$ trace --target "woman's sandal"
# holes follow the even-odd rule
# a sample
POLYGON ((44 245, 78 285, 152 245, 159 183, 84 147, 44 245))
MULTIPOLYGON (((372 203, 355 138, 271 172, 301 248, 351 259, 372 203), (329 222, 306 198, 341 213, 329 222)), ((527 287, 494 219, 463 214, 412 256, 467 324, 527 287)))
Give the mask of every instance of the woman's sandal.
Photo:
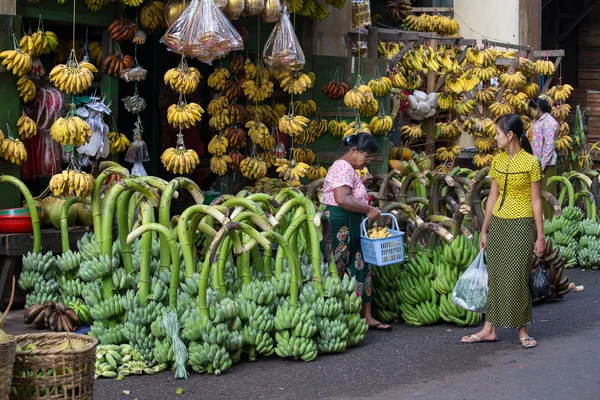
POLYGON ((474 334, 467 336, 467 338, 471 338, 475 340, 471 341, 468 341, 463 338, 462 340, 461 338, 461 343, 471 344, 475 343, 490 342, 495 342, 498 340, 496 339, 492 340, 486 339, 484 339, 474 334))
POLYGON ((373 325, 369 325, 369 329, 371 330, 386 331, 391 331, 393 326, 382 323, 380 323, 373 325), (387 327, 385 327, 383 326, 387 325, 387 327))
POLYGON ((537 343, 532 337, 522 337, 524 338, 520 338, 522 348, 531 348, 536 347, 537 343))

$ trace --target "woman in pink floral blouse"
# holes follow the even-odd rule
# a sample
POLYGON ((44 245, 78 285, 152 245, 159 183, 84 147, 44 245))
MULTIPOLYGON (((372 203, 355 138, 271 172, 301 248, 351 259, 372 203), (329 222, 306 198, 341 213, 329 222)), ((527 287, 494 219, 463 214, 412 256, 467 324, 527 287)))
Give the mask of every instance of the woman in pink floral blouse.
MULTIPOLYGON (((531 139, 533 155, 537 157, 539 161, 543 175, 542 184, 542 190, 550 191, 547 182, 549 177, 556 175, 556 170, 557 154, 555 150, 555 141, 559 126, 556 120, 550 115, 551 107, 547 100, 540 97, 530 102, 531 113, 535 120, 532 125, 531 132, 531 139)), ((544 204, 544 214, 546 218, 551 218, 553 211, 549 204, 544 204)))
POLYGON ((334 258, 340 276, 347 273, 356 278, 356 296, 362 296, 363 306, 361 314, 371 328, 382 330, 391 330, 390 326, 382 323, 373 318, 371 311, 371 303, 373 286, 372 282, 371 265, 364 262, 360 242, 360 225, 364 214, 370 219, 377 219, 380 215, 380 211, 374 207, 368 205, 368 195, 366 185, 372 176, 365 176, 361 179, 355 170, 364 168, 377 151, 378 147, 372 136, 366 133, 360 133, 346 138, 344 143, 348 150, 344 155, 334 162, 326 176, 323 189, 323 201, 326 206, 325 212, 330 220, 332 231, 334 258))

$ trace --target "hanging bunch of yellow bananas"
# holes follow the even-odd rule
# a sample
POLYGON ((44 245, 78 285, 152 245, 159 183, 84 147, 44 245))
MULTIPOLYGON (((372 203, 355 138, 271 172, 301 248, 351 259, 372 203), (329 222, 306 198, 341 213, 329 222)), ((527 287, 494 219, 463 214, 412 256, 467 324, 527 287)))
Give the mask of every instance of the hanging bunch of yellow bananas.
POLYGON ((534 82, 530 82, 521 88, 522 92, 526 94, 528 98, 535 98, 539 92, 540 91, 540 87, 534 82))
POLYGON ((463 125, 463 130, 468 133, 474 135, 482 137, 483 136, 487 136, 485 129, 485 124, 484 120, 477 118, 473 117, 469 117, 464 120, 463 125))
POLYGON ((423 81, 419 73, 412 71, 408 71, 401 69, 398 73, 395 73, 391 79, 394 87, 399 89, 410 90, 414 90, 418 89, 423 85, 423 81))
POLYGON ((548 95, 555 101, 566 101, 570 96, 573 89, 574 88, 570 85, 568 84, 560 85, 561 84, 553 86, 548 92, 548 95))
POLYGON ((540 59, 535 62, 534 66, 535 72, 536 73, 540 75, 544 75, 549 76, 554 74, 555 72, 555 67, 553 62, 552 62, 548 60, 540 59))
POLYGON ((263 124, 260 120, 248 121, 245 126, 248 130, 248 135, 254 144, 255 144, 266 150, 270 150, 276 145, 276 141, 274 137, 270 134, 269 130, 264 123, 263 124))
POLYGON ((416 125, 408 124, 401 127, 400 130, 401 135, 407 139, 412 141, 420 138, 424 135, 421 125, 422 124, 416 125))
POLYGON ((88 54, 90 58, 90 62, 96 66, 97 68, 102 65, 103 56, 102 47, 101 43, 96 41, 92 42, 88 45, 88 54))
POLYGON ((85 0, 85 4, 88 9, 92 12, 96 12, 100 10, 103 7, 107 5, 109 0, 85 0))
POLYGON ((187 129, 194 126, 201 121, 204 110, 202 107, 195 103, 186 103, 181 101, 177 104, 173 104, 167 108, 167 117, 168 123, 172 125, 174 128, 187 129))
POLYGON ((497 76, 498 76, 498 68, 494 65, 493 64, 488 66, 482 67, 474 67, 473 70, 473 74, 474 74, 482 81, 486 82, 497 76))
POLYGON ((496 97, 498 93, 498 89, 492 86, 491 86, 484 89, 475 91, 473 97, 476 102, 480 104, 486 105, 495 102, 496 97))
POLYGON ((461 78, 463 89, 464 87, 464 92, 470 92, 474 90, 480 83, 481 81, 479 77, 471 71, 467 71, 461 78))
POLYGON ((130 141, 125 134, 115 131, 109 132, 108 136, 109 140, 109 153, 114 155, 126 151, 130 145, 130 141))
POLYGON ((530 77, 534 74, 535 70, 535 66, 534 62, 528 59, 529 58, 519 57, 519 62, 516 68, 518 72, 519 71, 522 72, 525 76, 529 78, 530 77))
POLYGON ((202 76, 196 67, 189 67, 184 57, 178 67, 170 69, 164 74, 164 83, 169 86, 178 93, 189 94, 196 90, 202 76))
POLYGON ((298 115, 294 116, 292 115, 286 115, 281 117, 278 124, 280 131, 291 136, 295 136, 300 134, 307 128, 310 121, 308 118, 298 115))
POLYGON ((483 153, 487 153, 491 152, 494 148, 496 144, 496 142, 493 138, 487 137, 478 137, 475 141, 475 146, 479 151, 483 153))
POLYGON ((280 86, 286 93, 291 94, 298 95, 303 93, 307 90, 313 87, 314 84, 309 75, 303 73, 299 73, 295 71, 285 71, 279 75, 280 81, 280 86))
POLYGON ((393 125, 393 120, 391 116, 387 115, 385 116, 376 116, 371 119, 370 124, 371 131, 373 135, 384 135, 392 129, 393 125))
POLYGON ((212 154, 218 156, 225 154, 227 152, 227 148, 229 144, 228 140, 225 136, 221 135, 214 135, 208 145, 208 151, 212 154))
POLYGON ((268 79, 268 72, 267 74, 267 78, 251 79, 245 81, 242 85, 243 90, 248 99, 256 103, 261 102, 272 96, 274 90, 274 86, 273 82, 268 79))
POLYGON ((374 100, 373 93, 370 87, 363 84, 357 84, 355 87, 347 92, 344 97, 344 103, 347 107, 355 109, 359 109, 365 104, 370 102, 374 100))
POLYGON ((446 88, 453 94, 459 94, 463 93, 467 91, 466 89, 464 80, 462 76, 456 75, 448 75, 445 82, 446 88))
POLYGON ((257 153, 259 159, 263 161, 266 164, 267 168, 271 168, 271 167, 275 166, 275 161, 276 159, 272 152, 268 151, 263 151, 257 153))
POLYGON ((552 107, 551 114, 556 120, 565 120, 568 116, 571 110, 571 106, 569 104, 565 103, 562 103, 555 105, 552 107))
POLYGON ((494 155, 492 154, 476 154, 473 158, 473 162, 476 167, 481 169, 490 165, 491 165, 494 155))
POLYGON ((527 84, 527 78, 519 71, 512 73, 504 73, 499 76, 499 82, 504 85, 509 89, 518 89, 523 86, 527 84))
POLYGON ((73 50, 66 64, 58 64, 52 69, 49 75, 50 81, 60 90, 68 94, 79 94, 89 89, 93 81, 94 73, 98 72, 97 68, 92 64, 88 62, 77 62, 76 56, 73 50))
POLYGON ((229 101, 226 96, 219 96, 211 101, 208 106, 207 109, 208 113, 212 116, 216 115, 220 113, 229 106, 229 101))
POLYGON ((34 99, 36 95, 36 87, 32 80, 27 76, 23 76, 18 79, 17 84, 17 89, 21 98, 24 103, 26 103, 34 99))
POLYGON ((327 170, 323 167, 319 165, 313 165, 308 168, 306 172, 306 177, 311 181, 315 181, 319 179, 325 178, 327 174, 327 170))
POLYGON ((302 132, 294 136, 294 143, 300 145, 308 145, 313 143, 319 137, 326 133, 328 128, 328 123, 324 119, 318 118, 310 121, 307 128, 302 132))
POLYGON ((570 128, 568 123, 563 121, 563 122, 559 124, 559 128, 557 133, 559 137, 566 136, 568 136, 570 133, 570 128))
POLYGON ((467 116, 472 114, 474 109, 476 106, 476 102, 473 100, 469 99, 461 102, 459 101, 455 103, 455 107, 454 108, 456 113, 461 116, 467 116))
POLYGON ((166 25, 165 16, 165 4, 161 1, 154 0, 149 4, 141 8, 139 16, 140 16, 139 20, 143 28, 148 32, 152 33, 166 25))
POLYGON ((34 121, 26 115, 24 113, 17 122, 17 126, 19 134, 22 139, 29 139, 37 134, 37 127, 34 121))
POLYGON ((307 118, 311 118, 316 113, 317 109, 317 103, 312 100, 302 101, 298 100, 293 103, 294 114, 303 116, 307 118))
POLYGON ((438 106, 441 110, 445 111, 448 110, 454 106, 454 99, 452 95, 448 93, 444 92, 440 93, 439 93, 437 98, 438 100, 438 106))
POLYGON ((345 139, 350 136, 355 135, 359 133, 366 133, 371 134, 371 129, 369 124, 358 120, 357 121, 353 121, 348 124, 344 132, 343 139, 345 139))
POLYGON ((404 44, 400 42, 383 42, 379 41, 378 44, 378 54, 380 59, 387 59, 391 60, 399 53, 404 46, 404 44))
POLYGON ((255 157, 247 157, 241 161, 240 166, 240 171, 244 177, 249 179, 256 180, 263 178, 267 172, 267 166, 265 162, 255 157))
POLYGON ((210 170, 217 175, 221 176, 225 175, 228 169, 228 165, 233 161, 227 154, 222 154, 220 155, 215 155, 211 158, 210 163, 210 170))
POLYGON ((55 197, 70 197, 77 196, 81 198, 87 198, 92 194, 94 186, 94 179, 92 175, 84 172, 71 169, 69 170, 64 170, 60 173, 53 175, 49 183, 49 188, 55 197))
POLYGON ((390 92, 392 87, 392 81, 387 77, 381 77, 379 78, 370 80, 367 85, 370 87, 375 97, 383 97, 387 96, 390 92))
POLYGON ((424 13, 418 16, 411 14, 407 15, 404 21, 403 25, 406 30, 409 30, 423 32, 436 32, 444 36, 454 35, 459 32, 459 25, 455 19, 437 14, 431 15, 424 13))
POLYGON ((23 51, 34 57, 38 57, 44 54, 48 54, 58 46, 58 38, 56 34, 50 31, 44 31, 39 29, 31 35, 24 35, 20 40, 19 45, 23 51))
POLYGON ((222 90, 226 82, 230 77, 230 71, 225 68, 218 67, 214 69, 213 73, 210 75, 207 81, 208 86, 216 91, 222 90))
POLYGON ((6 69, 10 71, 15 75, 20 76, 18 77, 28 74, 32 67, 32 59, 30 55, 24 52, 17 48, 13 50, 7 50, 0 52, 0 59, 2 59, 2 65, 6 66, 6 69))
MULTIPOLYGON (((21 165, 25 160, 26 162, 28 156, 24 145, 22 141, 18 139, 14 139, 11 137, 7 137, 2 140, 0 148, 0 154, 5 160, 17 165, 21 165)), ((0 137, 4 137, 3 133, 0 137)), ((0 134, 2 133, 0 130, 0 134)))
POLYGON ((503 115, 513 113, 513 109, 511 105, 506 103, 507 102, 501 101, 503 102, 496 102, 492 104, 489 106, 489 110, 494 114, 495 118, 498 118, 503 115))
POLYGON ((569 135, 564 135, 566 136, 561 136, 556 139, 555 142, 555 146, 558 150, 563 151, 567 151, 567 152, 571 149, 573 140, 569 135))
POLYGON ((300 178, 302 178, 306 175, 306 171, 310 168, 308 165, 302 162, 298 162, 293 159, 289 161, 286 159, 279 158, 276 161, 277 170, 275 171, 279 173, 279 177, 285 180, 290 182, 293 186, 298 187, 301 185, 300 178))
POLYGON ((294 159, 298 162, 303 163, 310 165, 314 163, 316 160, 316 156, 312 150, 311 149, 295 148, 293 154, 294 159))
POLYGON ((92 133, 91 129, 87 122, 86 122, 79 117, 75 115, 73 108, 65 118, 58 118, 51 127, 50 131, 52 139, 59 143, 60 145, 64 146, 71 143, 74 146, 81 146, 88 142, 91 137, 92 133))
POLYGON ((519 91, 515 89, 506 89, 503 95, 503 99, 516 110, 518 110, 522 112, 527 110, 528 106, 528 97, 526 93, 519 91))
POLYGON ((455 158, 459 155, 461 150, 460 146, 456 145, 451 148, 441 147, 436 150, 436 159, 441 162, 454 162, 455 158))
POLYGON ((440 137, 447 140, 456 140, 461 136, 462 132, 459 121, 456 119, 450 122, 439 122, 435 124, 438 128, 440 137))
POLYGON ((166 149, 161 156, 161 161, 166 170, 175 174, 188 174, 192 173, 200 162, 198 155, 193 149, 186 149, 183 139, 183 135, 179 132, 176 148, 172 147, 166 149))
POLYGON ((360 107, 358 111, 360 116, 366 118, 371 118, 375 116, 379 111, 379 102, 374 98, 370 101, 365 103, 360 107))
POLYGON ((331 135, 337 138, 343 138, 345 130, 346 130, 348 124, 347 121, 343 120, 331 120, 328 124, 328 130, 331 135))
POLYGON ((229 126, 231 122, 230 123, 229 113, 228 109, 223 109, 222 111, 218 113, 213 115, 209 121, 209 126, 216 130, 222 130, 229 126))

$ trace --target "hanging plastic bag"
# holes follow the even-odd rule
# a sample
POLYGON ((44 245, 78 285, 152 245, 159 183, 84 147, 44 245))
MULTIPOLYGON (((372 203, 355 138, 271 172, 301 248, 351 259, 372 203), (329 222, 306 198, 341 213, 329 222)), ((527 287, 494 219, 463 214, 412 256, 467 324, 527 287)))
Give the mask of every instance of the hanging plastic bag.
POLYGON ((455 304, 464 309, 475 312, 482 313, 486 310, 488 290, 488 275, 487 268, 485 264, 485 253, 482 249, 468 268, 459 279, 453 291, 452 298, 455 304))
POLYGON ((284 6, 283 13, 281 17, 267 41, 264 48, 263 55, 264 62, 268 65, 274 68, 280 68, 292 70, 301 70, 305 64, 305 57, 289 17, 287 6, 284 6))
POLYGON ((134 164, 131 173, 132 175, 141 176, 147 176, 147 174, 142 164, 142 163, 150 160, 148 149, 146 144, 142 137, 143 128, 141 124, 141 121, 138 116, 138 119, 133 130, 133 141, 127 151, 125 157, 125 161, 134 164))
POLYGON ((529 282, 532 299, 543 299, 549 295, 551 284, 548 276, 546 272, 540 264, 536 269, 534 273, 530 277, 529 282))
POLYGON ((371 17, 370 0, 352 0, 352 27, 355 32, 363 28, 365 28, 371 25, 371 17))

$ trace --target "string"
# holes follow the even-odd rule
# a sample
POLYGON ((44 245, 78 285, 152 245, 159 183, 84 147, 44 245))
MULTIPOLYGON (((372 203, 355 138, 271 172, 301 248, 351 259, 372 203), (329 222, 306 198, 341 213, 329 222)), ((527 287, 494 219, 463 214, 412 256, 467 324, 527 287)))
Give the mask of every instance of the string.
POLYGON ((73 0, 73 27, 72 44, 74 50, 75 44, 76 26, 76 4, 77 0, 73 0))

